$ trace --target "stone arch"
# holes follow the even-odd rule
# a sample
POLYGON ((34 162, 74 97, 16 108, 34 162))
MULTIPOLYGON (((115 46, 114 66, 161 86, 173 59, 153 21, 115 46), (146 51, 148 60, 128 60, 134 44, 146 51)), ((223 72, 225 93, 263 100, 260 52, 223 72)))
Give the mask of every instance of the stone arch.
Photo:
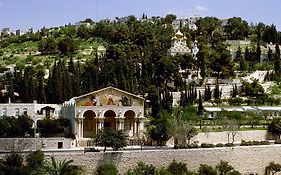
POLYGON ((88 110, 83 113, 84 122, 83 120, 83 137, 86 138, 90 138, 94 136, 96 134, 97 130, 97 119, 96 119, 97 117, 95 112, 91 110, 88 110))
POLYGON ((113 130, 116 130, 116 119, 117 115, 115 111, 111 110, 107 110, 107 112, 106 110, 103 116, 104 116, 104 128, 109 128, 113 130))
POLYGON ((135 111, 131 110, 127 110, 124 114, 124 128, 125 134, 129 136, 133 136, 134 132, 134 130, 136 130, 135 126, 134 126, 136 114, 135 111))

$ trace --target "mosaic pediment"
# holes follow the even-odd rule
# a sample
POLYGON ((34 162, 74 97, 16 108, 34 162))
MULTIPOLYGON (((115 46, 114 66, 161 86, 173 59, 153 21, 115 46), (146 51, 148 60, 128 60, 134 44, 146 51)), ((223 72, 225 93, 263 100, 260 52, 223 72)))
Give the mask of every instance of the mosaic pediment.
POLYGON ((112 87, 108 87, 88 94, 86 94, 76 98, 76 106, 105 106, 109 105, 114 106, 142 106, 144 102, 144 99, 139 97, 135 95, 112 87))

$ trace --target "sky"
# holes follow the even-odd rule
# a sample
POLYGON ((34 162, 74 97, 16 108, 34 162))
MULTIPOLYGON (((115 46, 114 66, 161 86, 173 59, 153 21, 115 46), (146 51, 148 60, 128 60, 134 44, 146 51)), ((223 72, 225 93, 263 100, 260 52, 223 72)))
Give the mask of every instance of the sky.
POLYGON ((26 30, 30 28, 39 29, 44 26, 50 28, 48 27, 60 26, 71 23, 73 24, 84 19, 89 18, 96 20, 108 18, 113 19, 117 16, 119 17, 131 15, 135 15, 137 17, 141 17, 144 12, 148 17, 155 16, 160 16, 164 17, 168 14, 174 14, 179 18, 187 18, 196 15, 203 16, 212 16, 220 18, 241 17, 250 23, 262 22, 269 25, 271 24, 275 24, 278 30, 281 30, 281 0, 0 0, 0 29, 6 27, 16 30, 17 29, 26 30))

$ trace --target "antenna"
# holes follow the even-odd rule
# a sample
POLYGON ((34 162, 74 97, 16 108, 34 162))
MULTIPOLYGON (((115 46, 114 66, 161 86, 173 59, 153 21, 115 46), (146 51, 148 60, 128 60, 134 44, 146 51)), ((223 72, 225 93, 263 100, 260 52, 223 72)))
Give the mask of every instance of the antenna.
POLYGON ((96 13, 96 19, 98 22, 99 16, 99 0, 97 0, 97 5, 96 3, 97 7, 96 11, 97 15, 96 13))

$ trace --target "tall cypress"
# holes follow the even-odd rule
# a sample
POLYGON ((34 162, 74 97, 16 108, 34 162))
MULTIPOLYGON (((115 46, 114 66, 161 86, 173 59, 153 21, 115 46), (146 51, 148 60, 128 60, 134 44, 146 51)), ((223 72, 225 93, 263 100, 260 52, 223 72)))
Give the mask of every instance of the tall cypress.
POLYGON ((37 88, 37 102, 40 103, 46 103, 45 88, 44 80, 44 76, 45 74, 43 70, 41 68, 37 74, 38 85, 37 88))

